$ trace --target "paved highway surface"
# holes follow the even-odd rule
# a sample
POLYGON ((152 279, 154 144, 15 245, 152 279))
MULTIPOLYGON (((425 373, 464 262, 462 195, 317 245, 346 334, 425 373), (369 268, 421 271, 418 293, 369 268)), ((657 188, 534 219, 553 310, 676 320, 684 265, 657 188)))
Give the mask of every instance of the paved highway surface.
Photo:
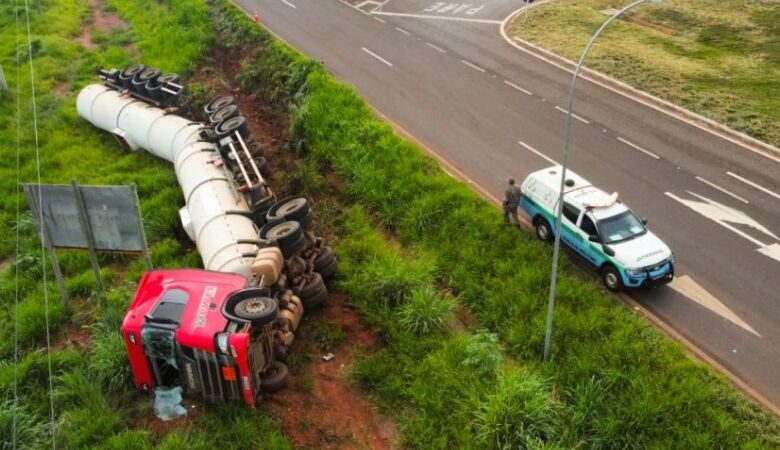
MULTIPOLYGON (((780 164, 691 125, 583 80, 579 85, 575 109, 571 169, 605 190, 619 192, 622 199, 640 215, 649 217, 649 226, 678 254, 677 279, 671 286, 630 292, 636 300, 771 401, 780 405, 780 238, 780 164)), ((359 8, 335 0, 236 0, 247 12, 259 11, 264 25, 304 53, 324 61, 329 71, 355 86, 374 107, 468 177, 473 182, 498 198, 509 175, 520 178, 561 158, 566 101, 571 74, 511 46, 500 36, 500 22, 525 2, 513 0, 472 0, 460 3, 425 0, 394 0, 362 3, 359 8)))

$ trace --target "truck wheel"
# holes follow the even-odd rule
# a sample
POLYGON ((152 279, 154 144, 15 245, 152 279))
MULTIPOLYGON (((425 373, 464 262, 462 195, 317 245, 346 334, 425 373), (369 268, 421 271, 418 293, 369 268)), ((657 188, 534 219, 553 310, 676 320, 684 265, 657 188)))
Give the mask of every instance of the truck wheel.
POLYGON ((248 139, 251 133, 250 133, 247 122, 244 116, 238 115, 217 124, 214 129, 217 135, 221 138, 237 131, 243 139, 248 139))
POLYGON ((314 265, 315 271, 322 273, 322 270, 332 264, 335 259, 335 256, 332 247, 328 246, 324 246, 321 251, 317 256, 314 261, 314 265))
POLYGON ((328 293, 327 289, 323 285, 323 289, 314 295, 310 297, 301 297, 301 301, 304 309, 304 313, 307 313, 313 310, 326 301, 328 297, 328 293))
POLYGON ((311 297, 326 288, 325 287, 323 280, 320 274, 316 272, 314 272, 308 282, 300 289, 293 289, 293 291, 298 297, 303 298, 311 297))
POLYGON ((268 370, 260 379, 260 388, 263 393, 274 393, 286 388, 289 372, 288 368, 283 362, 276 361, 271 369, 268 370))
POLYGON ((239 318, 250 321, 255 326, 260 326, 275 321, 278 315, 278 305, 274 299, 267 297, 251 297, 242 300, 234 307, 234 314, 239 318))
POLYGON ((207 104, 204 108, 205 113, 209 115, 226 106, 231 105, 236 103, 236 99, 232 96, 221 96, 214 99, 207 104))
POLYGON ((279 219, 294 220, 298 221, 300 219, 305 217, 309 213, 310 209, 307 199, 303 197, 289 197, 278 202, 270 208, 267 214, 267 219, 271 221, 279 219))
POLYGON ((279 244, 280 247, 296 243, 303 237, 302 230, 299 223, 295 221, 284 221, 280 222, 270 222, 260 229, 260 238, 275 241, 279 244))
POLYGON ((615 292, 619 291, 623 289, 623 285, 621 276, 617 269, 613 265, 609 264, 604 266, 601 272, 602 280, 604 284, 610 291, 615 292))
POLYGON ((553 233, 547 220, 541 217, 537 217, 534 221, 535 231, 537 236, 541 241, 548 242, 552 241, 553 237, 553 233))
POLYGON ((330 279, 335 273, 338 267, 338 261, 334 258, 331 263, 331 264, 323 268, 315 270, 325 279, 330 279))
POLYGON ((212 124, 217 124, 233 117, 237 116, 240 112, 237 105, 234 104, 223 107, 213 113, 209 118, 209 122, 212 124))

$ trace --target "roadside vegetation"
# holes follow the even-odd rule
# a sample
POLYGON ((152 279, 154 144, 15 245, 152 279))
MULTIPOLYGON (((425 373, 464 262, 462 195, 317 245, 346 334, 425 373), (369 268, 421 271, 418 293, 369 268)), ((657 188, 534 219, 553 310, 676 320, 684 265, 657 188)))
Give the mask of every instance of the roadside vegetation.
MULTIPOLYGON (((780 75, 780 3, 762 0, 674 0, 655 5, 643 5, 631 11, 625 19, 615 23, 601 36, 588 57, 587 66, 622 80, 635 87, 682 106, 761 140, 780 147, 780 98, 777 94, 780 75)), ((527 22, 521 14, 508 27, 508 34, 528 40, 569 59, 577 60, 591 36, 607 17, 602 11, 622 7, 624 3, 611 0, 568 0, 550 2, 531 9, 527 22)))
MULTIPOLYGON (((374 247, 360 248, 360 242, 372 240, 369 232, 339 239, 346 291, 359 302, 371 302, 363 311, 389 331, 390 347, 356 372, 357 379, 378 391, 383 400, 412 406, 412 414, 398 414, 407 422, 405 441, 414 448, 477 448, 486 444, 475 436, 465 436, 464 425, 474 433, 483 422, 482 436, 495 438, 508 429, 539 430, 553 427, 558 433, 544 434, 531 445, 522 431, 487 445, 502 448, 573 446, 600 448, 780 448, 779 423, 744 398, 708 368, 686 356, 681 349, 636 314, 621 307, 595 283, 577 276, 567 263, 560 283, 552 364, 539 364, 543 344, 545 300, 548 286, 550 248, 534 240, 531 233, 508 232, 495 209, 462 184, 444 174, 435 162, 376 118, 352 89, 335 81, 315 63, 290 50, 246 19, 241 11, 221 0, 210 0, 223 46, 258 50, 242 59, 242 87, 275 104, 292 106, 291 146, 307 157, 308 173, 313 166, 336 174, 347 202, 356 204, 403 247, 425 257, 419 264, 406 265, 374 247), (432 371, 415 382, 414 372, 428 352, 437 352, 443 338, 411 337, 423 327, 410 327, 408 310, 420 306, 414 297, 429 295, 434 287, 439 296, 449 293, 472 312, 481 326, 524 375, 490 383, 488 390, 466 390, 460 375, 472 381, 475 377, 457 364, 432 371), (512 392, 526 388, 515 384, 527 379, 538 387, 539 403, 551 402, 550 411, 525 421, 523 404, 512 392), (469 394, 511 404, 505 412, 486 411, 465 421, 458 411, 472 410, 479 404, 469 394), (448 432, 449 421, 461 425, 448 432), (451 389, 435 390, 450 383, 451 389), (461 410, 459 404, 474 401, 461 410)), ((421 310, 421 316, 436 317, 450 307, 438 306, 421 310)), ((439 320, 425 320, 432 331, 439 320)), ((354 216, 346 215, 347 229, 354 216)))
MULTIPOLYGON (((94 67, 142 62, 187 75, 215 42, 237 56, 237 94, 255 96, 274 113, 290 115, 290 157, 300 157, 299 169, 287 178, 290 190, 315 193, 319 223, 334 240, 341 263, 339 286, 381 335, 382 347, 365 355, 352 370, 352 379, 376 398, 377 406, 400 422, 403 443, 410 448, 780 448, 780 426, 709 369, 688 358, 679 347, 563 263, 552 364, 540 364, 550 251, 529 234, 504 229, 497 211, 468 188, 446 176, 430 158, 378 120, 352 89, 333 80, 319 65, 271 37, 226 0, 111 0, 91 5, 115 12, 128 26, 97 32, 96 48, 88 49, 74 41, 91 19, 87 0, 49 0, 32 12, 42 182, 137 183, 155 267, 198 267, 201 261, 180 230, 177 211, 182 199, 171 167, 144 152, 121 152, 112 138, 77 117, 74 94, 93 79, 94 67)), ((52 281, 48 285, 53 400, 58 448, 138 449, 292 448, 269 412, 232 405, 189 404, 188 417, 168 425, 155 420, 148 397, 134 390, 118 328, 144 265, 134 258, 102 255, 101 262, 109 288, 105 299, 98 298, 85 253, 59 252, 73 302, 63 307, 52 281)), ((0 198, 0 307, 0 437, 8 443, 13 415, 12 390, 18 380, 17 449, 49 447, 50 400, 47 349, 40 248, 29 214, 16 221, 16 196, 0 198), (13 336, 17 325, 21 356, 15 370, 13 336), (16 230, 21 234, 20 257, 14 260, 16 230), (19 308, 13 308, 18 274, 19 308)), ((11 92, 0 99, 0 141, 12 144, 0 147, 2 192, 16 192, 16 98, 11 92)), ((21 181, 37 181, 26 46, 21 45, 21 181)), ((0 60, 12 86, 17 80, 14 7, 6 2, 0 8, 0 60)), ((196 84, 192 90, 196 101, 206 93, 196 84)), ((339 335, 328 332, 324 341, 339 341, 339 335)), ((20 39, 27 39, 22 21, 20 39)))
MULTIPOLYGON (((30 449, 51 448, 50 409, 53 405, 56 447, 74 449, 182 449, 245 448, 286 449, 290 447, 268 414, 235 405, 216 407, 198 404, 189 410, 189 417, 168 427, 155 419, 149 397, 133 389, 119 326, 144 267, 139 258, 103 255, 99 258, 108 290, 105 300, 98 298, 86 253, 58 251, 72 301, 63 306, 52 279, 48 283, 53 401, 49 395, 49 355, 46 348, 46 321, 42 266, 49 258, 42 259, 40 245, 22 193, 17 189, 16 142, 20 132, 20 181, 37 182, 29 61, 24 1, 0 3, 0 62, 12 91, 0 96, 0 191, 0 268, 0 448, 30 449), (13 387, 16 378, 19 397, 16 424, 17 442, 13 445, 13 387), (14 329, 19 335, 19 363, 14 369, 14 329), (17 230, 20 235, 19 259, 14 260, 17 230), (16 200, 21 200, 21 219, 16 220, 16 200), (18 47, 15 13, 19 14, 18 47), (17 99, 21 112, 17 129, 17 99), (17 285, 19 304, 14 307, 17 285), (17 71, 17 48, 21 65, 17 71), (17 79, 21 95, 16 97, 17 79)), ((75 96, 85 84, 96 82, 94 71, 98 65, 121 67, 140 61, 187 75, 213 40, 205 4, 195 0, 144 0, 124 1, 51 0, 30 3, 30 12, 42 183, 69 183, 74 176, 83 184, 137 184, 154 263, 158 267, 198 267, 201 260, 190 245, 179 239, 178 209, 182 196, 170 166, 143 152, 122 152, 108 134, 95 130, 75 112, 75 96), (120 17, 118 26, 99 29, 94 22, 94 9, 120 17)))

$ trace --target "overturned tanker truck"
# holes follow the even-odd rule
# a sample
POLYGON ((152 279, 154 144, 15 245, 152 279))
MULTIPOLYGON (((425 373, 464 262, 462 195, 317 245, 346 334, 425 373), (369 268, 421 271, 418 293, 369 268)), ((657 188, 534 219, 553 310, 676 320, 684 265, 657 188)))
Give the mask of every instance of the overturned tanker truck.
POLYGON ((112 133, 123 146, 131 150, 142 149, 172 163, 186 203, 180 210, 182 226, 199 251, 205 269, 153 270, 141 278, 134 300, 126 314, 122 330, 136 387, 143 390, 180 386, 188 396, 201 396, 209 401, 240 400, 253 407, 260 393, 276 391, 286 386, 287 368, 283 363, 303 313, 315 307, 328 298, 324 281, 335 272, 337 262, 330 247, 308 230, 314 217, 306 198, 294 197, 278 200, 266 181, 269 166, 232 97, 219 97, 204 107, 210 123, 199 123, 177 115, 177 103, 183 90, 178 76, 136 64, 123 70, 98 70, 102 83, 86 86, 78 95, 77 108, 80 115, 97 127, 112 133))

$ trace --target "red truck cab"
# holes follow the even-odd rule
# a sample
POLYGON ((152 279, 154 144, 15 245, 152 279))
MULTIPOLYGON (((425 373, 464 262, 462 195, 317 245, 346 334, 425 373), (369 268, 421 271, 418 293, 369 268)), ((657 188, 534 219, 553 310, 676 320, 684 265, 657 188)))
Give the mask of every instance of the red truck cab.
POLYGON ((274 360, 272 330, 278 311, 275 301, 265 296, 266 290, 259 288, 245 288, 246 279, 240 275, 192 269, 150 271, 142 277, 134 299, 124 319, 121 331, 126 345, 136 388, 150 390, 156 386, 181 386, 187 396, 201 396, 209 401, 241 400, 253 407, 261 385, 283 365, 274 360), (246 302, 250 302, 249 310, 256 313, 252 320, 235 314, 236 305, 242 303, 241 310, 247 312, 246 302))

